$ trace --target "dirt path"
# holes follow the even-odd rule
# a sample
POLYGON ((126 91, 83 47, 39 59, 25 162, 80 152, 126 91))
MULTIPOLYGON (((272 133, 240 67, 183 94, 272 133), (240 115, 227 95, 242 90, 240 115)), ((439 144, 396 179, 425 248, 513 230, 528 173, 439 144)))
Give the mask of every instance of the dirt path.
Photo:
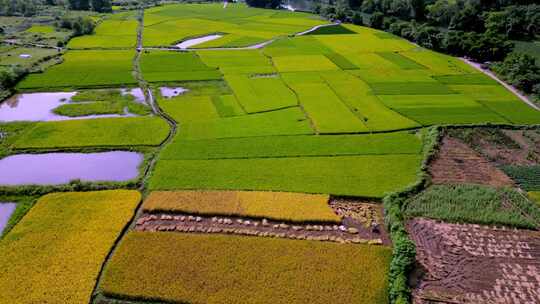
MULTIPOLYGON (((260 49, 270 44, 279 38, 274 38, 263 42, 248 46, 242 47, 224 47, 202 48, 187 48, 183 49, 176 47, 147 47, 139 46, 143 49, 148 50, 158 50, 181 51, 193 51, 216 50, 251 50, 260 49)), ((341 24, 338 22, 335 23, 319 25, 313 27, 305 31, 293 34, 290 36, 301 36, 307 34, 316 30, 323 27, 334 26, 341 24)))
POLYGON ((479 63, 476 63, 462 57, 461 60, 493 79, 495 80, 506 88, 528 105, 537 110, 540 111, 540 107, 539 107, 532 102, 530 100, 514 87, 508 84, 500 79, 492 72, 488 70, 483 69, 479 63))

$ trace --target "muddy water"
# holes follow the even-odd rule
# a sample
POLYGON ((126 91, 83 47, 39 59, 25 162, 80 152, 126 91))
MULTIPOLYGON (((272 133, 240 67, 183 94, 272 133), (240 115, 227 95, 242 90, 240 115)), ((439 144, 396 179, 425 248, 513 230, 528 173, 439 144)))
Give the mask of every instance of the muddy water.
POLYGON ((121 89, 121 93, 123 96, 128 95, 128 94, 133 96, 134 97, 136 102, 140 103, 144 103, 145 101, 144 93, 143 92, 141 88, 133 88, 131 89, 121 89))
POLYGON ((180 87, 173 87, 175 88, 169 87, 161 87, 160 90, 161 96, 165 97, 166 98, 170 98, 178 96, 188 91, 187 89, 180 87))
POLYGON ((27 121, 57 121, 64 120, 85 119, 114 117, 124 117, 125 115, 110 114, 104 115, 93 115, 74 117, 61 116, 53 113, 53 109, 69 102, 76 92, 56 92, 52 93, 32 93, 15 95, 3 102, 0 102, 0 122, 27 121))
POLYGON ((7 225, 8 222, 11 215, 14 211, 16 208, 16 204, 12 203, 8 203, 0 202, 0 234, 1 234, 7 225))
POLYGON ((190 39, 183 41, 175 46, 181 49, 185 49, 198 44, 217 39, 218 39, 224 36, 221 35, 213 34, 214 35, 209 35, 202 37, 190 39))
POLYGON ((119 151, 112 152, 90 153, 56 153, 34 154, 22 154, 10 156, 0 160, 0 185, 26 185, 30 184, 45 185, 51 185, 68 183, 72 180, 79 179, 83 181, 125 181, 136 178, 139 172, 138 169, 143 160, 142 154, 133 152, 119 151))

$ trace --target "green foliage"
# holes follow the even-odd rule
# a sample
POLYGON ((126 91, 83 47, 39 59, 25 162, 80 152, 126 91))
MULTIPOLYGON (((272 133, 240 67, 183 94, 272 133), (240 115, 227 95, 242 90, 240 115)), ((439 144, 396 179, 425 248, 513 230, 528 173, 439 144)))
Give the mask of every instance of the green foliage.
POLYGON ((133 96, 129 94, 122 95, 120 90, 110 89, 108 90, 88 90, 79 92, 71 98, 71 103, 64 104, 52 110, 54 113, 65 116, 74 117, 91 115, 112 114, 122 115, 127 113, 126 112, 139 115, 147 115, 151 113, 151 109, 146 105, 135 101, 133 96))
POLYGON ((20 135, 26 132, 34 124, 26 122, 13 122, 11 123, 0 123, 0 159, 13 153, 12 148, 13 143, 18 139, 20 135))
POLYGON ((271 9, 275 9, 279 8, 280 4, 281 4, 282 0, 246 0, 246 4, 252 7, 267 8, 271 9))
POLYGON ((21 15, 27 17, 33 16, 37 13, 40 2, 39 0, 0 0, 0 16, 16 16, 21 15))
POLYGON ((0 279, 0 287, 3 302, 10 303, 65 303, 69 302, 80 303, 89 302, 102 264, 123 228, 129 221, 141 197, 137 191, 118 190, 112 191, 64 193, 49 194, 41 198, 25 216, 0 242, 0 264, 4 270, 0 279), (65 283, 70 281, 69 288, 65 283))
MULTIPOLYGON (((532 93, 534 87, 540 83, 540 67, 535 58, 529 55, 520 53, 512 53, 504 59, 504 62, 493 64, 489 67, 496 73, 511 84, 527 93, 532 93)), ((534 92, 537 94, 540 96, 540 92, 534 92)))
POLYGON ((149 184, 149 188, 153 190, 200 189, 265 190, 316 193, 329 193, 339 195, 351 195, 369 197, 383 197, 385 193, 404 188, 415 181, 418 168, 422 158, 417 155, 362 155, 360 156, 308 157, 273 158, 229 159, 203 160, 162 160, 158 162, 149 184))
POLYGON ((336 244, 325 242, 302 241, 268 238, 159 232, 130 232, 121 242, 104 271, 104 276, 100 286, 106 296, 123 299, 154 300, 173 302, 208 303, 225 299, 230 302, 247 303, 285 303, 300 302, 319 304, 332 302, 384 304, 388 302, 387 284, 388 262, 391 257, 390 248, 380 246, 336 244))
POLYGON ((129 118, 109 118, 47 122, 40 122, 35 124, 21 135, 14 143, 14 147, 19 149, 42 148, 55 148, 109 146, 155 146, 160 144, 166 137, 168 133, 168 124, 164 121, 155 117, 131 117, 129 118))
POLYGON ((487 12, 485 17, 485 26, 487 31, 492 32, 506 36, 507 39, 525 40, 534 39, 536 35, 540 35, 540 28, 538 25, 540 18, 540 5, 536 4, 529 5, 516 5, 507 7, 500 11, 487 12))
POLYGON ((405 214, 410 217, 427 217, 451 222, 487 224, 488 225, 505 225, 522 228, 535 229, 540 221, 540 209, 529 201, 524 196, 512 189, 498 189, 485 186, 469 185, 438 185, 429 188, 407 203, 405 214))
POLYGON ((503 171, 518 183, 521 188, 527 191, 540 191, 540 165, 530 166, 510 165, 506 165, 501 167, 503 171))
POLYGON ((96 25, 94 21, 90 17, 76 16, 65 15, 57 24, 58 27, 64 29, 68 29, 73 31, 73 36, 79 36, 91 34, 93 33, 96 25))

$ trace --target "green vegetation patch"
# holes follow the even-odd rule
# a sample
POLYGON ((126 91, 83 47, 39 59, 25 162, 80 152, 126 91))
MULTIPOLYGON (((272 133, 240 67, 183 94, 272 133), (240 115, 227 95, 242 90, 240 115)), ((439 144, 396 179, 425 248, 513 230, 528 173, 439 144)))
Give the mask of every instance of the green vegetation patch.
POLYGON ((513 100, 501 101, 478 101, 482 104, 496 113, 512 122, 512 123, 520 125, 533 124, 540 124, 540 111, 533 108, 521 100, 513 100))
POLYGON ((237 116, 245 114, 244 110, 243 110, 238 101, 234 95, 223 95, 219 96, 215 96, 211 99, 218 113, 222 117, 228 117, 237 116))
POLYGON ((144 51, 141 61, 141 69, 144 75, 145 80, 151 82, 167 82, 182 81, 205 80, 212 80, 221 79, 221 74, 218 69, 210 67, 203 63, 197 54, 190 52, 158 51, 144 51))
POLYGON ((95 29, 93 34, 76 37, 70 40, 68 44, 68 48, 73 49, 110 48, 132 48, 136 46, 137 38, 137 31, 138 21, 133 18, 125 18, 124 20, 108 19, 100 22, 95 29))
POLYGON ((455 92, 448 87, 442 84, 435 82, 389 82, 373 83, 368 83, 376 95, 437 95, 454 94, 455 92))
POLYGON ((233 191, 154 191, 148 196, 143 205, 144 212, 169 212, 195 214, 210 216, 215 215, 237 216, 263 218, 296 222, 327 222, 340 223, 341 219, 328 204, 329 196, 299 193, 279 192, 233 191))
POLYGON ((420 155, 363 155, 361 156, 309 157, 233 159, 205 160, 162 160, 158 162, 149 184, 150 189, 157 190, 202 189, 231 190, 258 190, 315 193, 327 193, 339 195, 352 195, 368 197, 383 197, 385 193, 397 191, 415 182, 421 159, 420 155))
POLYGON ((320 133, 345 133, 364 132, 369 131, 364 124, 340 99, 331 89, 326 83, 305 83, 303 84, 292 84, 291 86, 299 98, 300 103, 307 114, 313 122, 316 130, 320 133))
POLYGON ((323 55, 297 55, 295 56, 286 56, 272 57, 272 61, 279 72, 290 72, 313 71, 324 71, 339 70, 339 67, 334 64, 333 62, 323 55))
POLYGON ((337 53, 329 53, 324 55, 329 59, 336 65, 340 68, 344 70, 358 69, 358 67, 357 66, 342 55, 337 53))
POLYGON ((527 191, 540 191, 540 165, 529 166, 511 165, 506 165, 501 167, 505 173, 518 183, 521 188, 527 191))
POLYGON ((43 196, 26 215, 0 242, 0 265, 4 271, 0 279, 0 288, 3 303, 88 303, 104 260, 124 227, 130 220, 141 197, 137 191, 115 190, 113 191, 56 193, 43 196))
POLYGON ((486 186, 472 185, 438 185, 429 188, 408 202, 405 210, 405 214, 410 217, 427 217, 446 221, 455 222, 473 223, 491 225, 505 225, 522 228, 535 229, 540 221, 540 208, 532 203, 523 195, 512 189, 499 189, 486 186))
POLYGON ((540 192, 536 191, 532 191, 534 192, 529 192, 528 194, 530 199, 531 199, 537 203, 540 208, 540 192))
POLYGON ((433 76, 433 78, 440 82, 444 84, 452 84, 475 85, 497 85, 496 81, 487 76, 482 73, 473 73, 471 74, 455 75, 451 75, 433 76))
POLYGON ((200 140, 185 141, 177 139, 167 146, 160 155, 160 160, 201 159, 250 158, 275 157, 326 156, 360 155, 413 154, 419 154, 422 148, 422 142, 420 136, 414 132, 392 132, 394 133, 351 135, 317 135, 279 136, 200 140))
POLYGON ((308 33, 305 35, 327 35, 348 34, 354 34, 355 32, 341 25, 335 25, 333 26, 326 26, 320 27, 315 30, 308 33))
POLYGON ((195 121, 184 124, 179 133, 179 138, 192 140, 199 139, 224 138, 237 137, 284 135, 313 134, 314 132, 304 114, 298 107, 280 110, 239 116, 220 118, 202 121, 195 121))
POLYGON ((238 101, 248 113, 254 113, 268 111, 288 107, 296 106, 298 102, 293 92, 286 86, 278 75, 263 75, 256 77, 250 77, 246 75, 233 74, 225 75, 225 79, 233 91, 238 101))
POLYGON ((222 73, 228 74, 239 73, 248 74, 267 73, 267 74, 277 72, 269 59, 263 55, 261 51, 257 50, 233 50, 229 51, 219 50, 213 51, 198 51, 197 53, 201 59, 207 66, 219 68, 222 73))
POLYGON ((220 303, 225 299, 232 303, 331 303, 388 303, 387 286, 391 249, 386 247, 363 245, 341 245, 323 242, 217 235, 201 235, 163 232, 157 233, 131 232, 122 241, 105 270, 101 288, 107 296, 140 300, 151 300, 192 303, 220 303))
POLYGON ((396 65, 402 69, 425 69, 427 68, 410 59, 404 56, 403 56, 396 52, 379 52, 378 55, 396 65))
POLYGON ((108 86, 115 86, 135 84, 136 82, 132 75, 132 60, 134 55, 134 51, 122 50, 109 50, 77 51, 73 50, 68 52, 63 56, 64 62, 49 68, 43 73, 31 74, 18 84, 17 88, 22 90, 29 89, 41 89, 50 90, 49 88, 69 87, 78 88, 108 86))
POLYGON ((374 95, 369 86, 361 80, 347 73, 341 72, 327 72, 320 75, 339 97, 364 124, 370 131, 383 131, 407 129, 421 126, 418 123, 392 110, 384 105, 378 97, 374 95))
POLYGON ((162 119, 155 117, 131 117, 129 118, 110 118, 45 122, 40 122, 35 124, 21 135, 14 143, 14 147, 19 149, 42 148, 56 148, 79 147, 102 146, 157 146, 165 139, 169 131, 168 124, 162 119))

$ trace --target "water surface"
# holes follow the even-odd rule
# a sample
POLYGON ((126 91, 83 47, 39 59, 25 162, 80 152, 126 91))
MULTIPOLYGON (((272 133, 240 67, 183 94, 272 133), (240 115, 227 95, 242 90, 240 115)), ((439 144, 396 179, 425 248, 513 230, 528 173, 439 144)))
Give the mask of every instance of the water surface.
POLYGON ((111 152, 89 153, 56 153, 34 154, 22 154, 10 156, 0 160, 0 185, 26 185, 30 184, 47 185, 64 184, 76 179, 84 181, 127 181, 136 178, 139 172, 138 169, 143 160, 142 154, 134 152, 118 151, 111 152))
POLYGON ((197 38, 189 39, 182 42, 175 46, 181 49, 186 49, 192 46, 216 39, 223 37, 222 35, 214 34, 213 35, 209 35, 197 38))
POLYGON ((7 224, 12 213, 13 213, 16 208, 16 204, 14 203, 10 203, 0 202, 0 234, 1 234, 7 225, 7 224))
POLYGON ((128 94, 133 96, 134 97, 136 102, 141 103, 145 103, 145 99, 144 94, 141 88, 134 88, 130 89, 121 89, 121 93, 123 96, 128 95, 128 94))
POLYGON ((55 92, 51 93, 31 93, 15 95, 0 103, 0 122, 27 121, 58 121, 65 120, 86 119, 116 117, 125 117, 126 115, 111 114, 101 115, 92 115, 73 117, 59 115, 54 113, 53 110, 59 106, 69 103, 76 92, 55 92))
POLYGON ((188 91, 187 89, 180 87, 161 87, 160 90, 161 96, 165 97, 166 98, 170 98, 178 96, 188 91))

